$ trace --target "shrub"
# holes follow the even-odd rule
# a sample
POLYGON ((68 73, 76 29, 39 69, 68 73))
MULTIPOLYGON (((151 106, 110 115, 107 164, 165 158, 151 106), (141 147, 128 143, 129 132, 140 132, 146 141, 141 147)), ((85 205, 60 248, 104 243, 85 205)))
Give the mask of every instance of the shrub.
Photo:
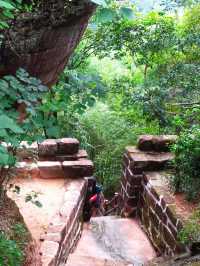
POLYGON ((180 191, 186 193, 187 199, 192 200, 196 199, 199 195, 200 191, 200 127, 195 126, 190 129, 183 132, 180 136, 176 144, 174 145, 173 150, 175 153, 175 164, 176 174, 173 179, 173 184, 176 190, 176 191, 180 191))
POLYGON ((0 232, 0 266, 20 266, 23 260, 23 257, 22 253, 17 245, 15 241, 7 239, 4 233, 0 232))
POLYGON ((185 224, 182 230, 180 231, 179 235, 179 239, 181 243, 186 244, 190 244, 196 243, 200 241, 200 208, 198 208, 191 216, 185 224))
POLYGON ((133 118, 131 124, 126 118, 126 114, 123 118, 122 114, 112 110, 105 104, 99 102, 93 107, 88 109, 83 115, 79 117, 79 122, 74 134, 80 141, 82 145, 88 152, 90 157, 95 162, 96 175, 101 183, 103 184, 105 194, 109 196, 117 189, 121 175, 121 166, 123 153, 126 146, 135 144, 137 139, 138 135, 145 133, 158 133, 158 126, 154 125, 154 127, 145 127, 143 123, 144 119, 141 122, 137 120, 137 116, 135 114, 135 121, 133 118))

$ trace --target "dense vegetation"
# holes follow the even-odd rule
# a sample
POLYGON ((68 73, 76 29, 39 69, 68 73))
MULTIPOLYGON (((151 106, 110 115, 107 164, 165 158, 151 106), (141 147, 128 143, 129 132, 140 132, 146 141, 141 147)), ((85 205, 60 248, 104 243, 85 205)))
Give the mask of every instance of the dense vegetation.
MULTIPOLYGON (((19 69, 15 76, 5 76, 0 81, 0 141, 10 143, 10 149, 0 144, 0 154, 1 176, 0 180, 1 198, 4 193, 9 176, 9 170, 16 162, 16 149, 22 140, 40 140, 44 138, 77 137, 96 165, 96 176, 103 185, 105 194, 110 196, 117 188, 121 170, 121 158, 125 146, 135 144, 138 135, 147 133, 152 134, 168 133, 180 135, 179 140, 173 148, 176 154, 175 165, 176 172, 172 180, 172 184, 177 191, 184 192, 189 200, 199 199, 200 183, 199 179, 200 171, 200 73, 200 4, 196 1, 160 1, 160 9, 143 12, 128 1, 121 2, 96 0, 92 2, 102 5, 92 19, 86 32, 58 83, 50 90, 43 86, 40 81, 35 78, 30 77, 26 71, 19 69)), ((9 27, 10 20, 19 12, 31 11, 37 1, 4 0, 0 2, 0 25, 1 29, 9 27)), ((0 265, 4 265, 9 260, 21 261, 21 254, 16 243, 6 238, 5 234, 0 234, 0 248, 10 244, 14 251, 6 255, 0 265)), ((185 236, 183 231, 182 238, 186 241, 185 236)))

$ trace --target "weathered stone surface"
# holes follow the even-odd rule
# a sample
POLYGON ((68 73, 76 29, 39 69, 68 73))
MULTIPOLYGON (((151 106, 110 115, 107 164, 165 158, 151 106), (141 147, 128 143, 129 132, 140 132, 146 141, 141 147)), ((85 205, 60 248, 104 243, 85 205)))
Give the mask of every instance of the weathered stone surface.
POLYGON ((63 168, 64 172, 66 178, 74 178, 87 177, 92 176, 94 168, 93 163, 89 160, 81 160, 77 161, 66 161, 62 163, 63 168))
POLYGON ((169 151, 169 148, 171 144, 175 143, 176 139, 177 141, 177 136, 175 135, 166 135, 160 136, 148 135, 144 135, 140 137, 138 143, 138 148, 143 151, 151 151, 164 152, 169 151))
POLYGON ((43 161, 45 162, 39 162, 37 163, 40 173, 40 178, 48 179, 55 178, 64 178, 64 174, 61 163, 59 162, 47 162, 43 161))
POLYGON ((55 242, 60 243, 61 239, 62 241, 62 236, 60 232, 55 232, 57 233, 50 233, 43 235, 40 237, 40 241, 51 241, 55 242))
POLYGON ((57 253, 59 248, 59 244, 55 242, 51 241, 44 241, 41 246, 40 255, 52 257, 50 258, 54 258, 55 257, 57 253))
POLYGON ((79 141, 77 139, 71 138, 62 138, 64 139, 60 139, 57 141, 58 147, 58 154, 63 155, 68 155, 77 154, 79 149, 79 141))
POLYGON ((81 159, 87 159, 88 155, 86 151, 84 150, 79 150, 78 153, 69 155, 58 155, 56 156, 56 160, 61 162, 68 161, 75 161, 81 159))
POLYGON ((9 28, 9 36, 4 31, 3 43, 1 49, 1 54, 3 55, 0 60, 1 67, 0 72, 0 76, 3 76, 7 74, 15 74, 16 70, 21 67, 25 69, 33 76, 41 79, 44 84, 50 86, 56 83, 59 75, 63 70, 67 63, 73 51, 79 42, 88 24, 88 21, 95 9, 95 5, 89 1, 70 1, 70 7, 64 0, 53 0, 49 1, 45 0, 39 2, 39 8, 30 12, 17 14, 17 15, 9 28), (73 10, 69 14, 68 10, 73 10))
POLYGON ((28 142, 24 141, 23 140, 20 144, 20 146, 17 150, 17 156, 20 161, 22 161, 26 159, 26 160, 29 159, 37 158, 38 156, 38 146, 37 142, 33 142, 33 143, 29 145, 28 142))
POLYGON ((131 169, 133 173, 140 174, 144 171, 156 171, 164 169, 167 165, 174 157, 171 153, 147 153, 142 152, 138 153, 131 153, 130 156, 132 160, 131 159, 130 169, 131 169))
POLYGON ((168 217, 175 227, 177 223, 176 208, 177 207, 173 204, 169 205, 168 205, 166 209, 166 213, 168 217))
POLYGON ((48 139, 46 140, 42 141, 44 142, 39 143, 38 148, 39 157, 52 157, 56 155, 58 151, 57 142, 55 139, 48 139))
POLYGON ((116 217, 110 217, 100 217, 92 218, 91 223, 84 227, 83 231, 82 236, 74 253, 70 255, 69 260, 66 265, 75 266, 120 266, 125 265, 129 266, 136 265, 146 265, 149 260, 156 256, 156 255, 152 247, 145 234, 141 229, 137 221, 133 219, 120 219, 116 217), (80 256, 78 261, 76 256, 80 256))

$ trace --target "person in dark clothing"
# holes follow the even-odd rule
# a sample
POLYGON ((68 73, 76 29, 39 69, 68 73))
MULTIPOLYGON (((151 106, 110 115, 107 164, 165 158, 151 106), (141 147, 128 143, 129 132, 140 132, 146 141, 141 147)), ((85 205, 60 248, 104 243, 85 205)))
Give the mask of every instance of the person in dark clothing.
POLYGON ((103 210, 103 200, 104 202, 102 191, 102 187, 95 182, 93 189, 90 188, 88 193, 86 197, 86 201, 84 209, 84 221, 89 221, 92 216, 103 215, 104 211, 103 210))

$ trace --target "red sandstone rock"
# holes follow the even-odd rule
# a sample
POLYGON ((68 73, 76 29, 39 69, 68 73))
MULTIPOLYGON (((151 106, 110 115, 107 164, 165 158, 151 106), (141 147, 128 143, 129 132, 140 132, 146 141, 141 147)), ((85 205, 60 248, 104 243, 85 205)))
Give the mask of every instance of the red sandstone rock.
POLYGON ((79 149, 79 141, 77 139, 71 138, 62 138, 64 139, 60 139, 57 141, 58 147, 58 154, 63 155, 68 155, 77 154, 79 149))
POLYGON ((165 153, 161 152, 143 152, 139 150, 134 147, 127 147, 127 152, 130 159, 130 170, 131 170, 133 174, 140 174, 144 172, 145 171, 155 171, 164 169, 167 165, 174 157, 175 156, 171 153, 167 152, 165 153))
POLYGON ((77 206, 76 202, 68 201, 69 202, 65 202, 65 203, 61 208, 59 212, 62 218, 63 217, 69 217, 67 218, 71 220, 71 219, 74 215, 76 205, 77 206))
POLYGON ((62 234, 59 232, 55 233, 48 233, 44 235, 43 234, 40 238, 41 241, 51 241, 55 242, 60 243, 62 239, 62 234))
POLYGON ((70 178, 76 178, 92 176, 94 168, 93 163, 89 160, 80 160, 78 161, 66 161, 62 164, 65 176, 65 177, 70 178))
POLYGON ((56 243, 52 241, 44 241, 44 242, 41 246, 40 254, 52 257, 56 254, 59 247, 58 243, 56 243))
POLYGON ((153 151, 164 152, 169 151, 169 146, 174 143, 177 139, 177 136, 175 135, 167 135, 159 136, 147 135, 143 135, 142 137, 141 135, 138 141, 138 148, 143 151, 153 151))
POLYGON ((60 162, 69 161, 73 161, 81 159, 86 159, 88 156, 87 152, 84 150, 79 150, 78 153, 69 155, 57 155, 56 158, 57 161, 62 161, 60 162))
POLYGON ((55 178, 64 178, 64 173, 62 169, 61 163, 59 162, 39 162, 37 163, 40 173, 40 178, 48 179, 55 178))
POLYGON ((54 139, 48 139, 46 140, 42 141, 44 142, 39 143, 38 148, 39 157, 51 157, 56 155, 58 151, 57 141, 54 139))

